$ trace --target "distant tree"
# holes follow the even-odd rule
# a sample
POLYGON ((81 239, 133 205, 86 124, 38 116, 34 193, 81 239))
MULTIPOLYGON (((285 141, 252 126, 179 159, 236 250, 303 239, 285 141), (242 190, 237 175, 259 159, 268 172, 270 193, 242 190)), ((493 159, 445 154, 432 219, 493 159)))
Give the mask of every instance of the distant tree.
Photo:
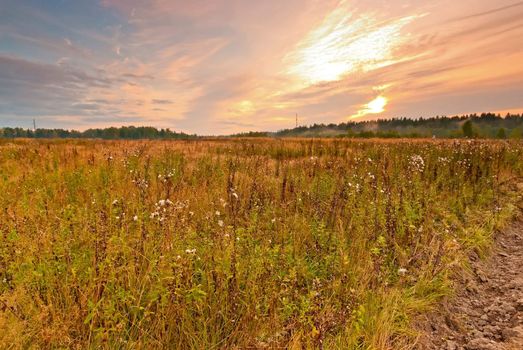
POLYGON ((497 133, 496 138, 501 139, 506 139, 507 135, 506 136, 506 132, 504 128, 500 128, 497 133))
POLYGON ((474 136, 472 124, 471 120, 467 120, 462 126, 462 131, 464 136, 468 138, 472 138, 474 136))
POLYGON ((510 134, 510 138, 513 139, 521 139, 523 134, 523 128, 519 127, 521 128, 517 128, 513 129, 511 133, 510 134))

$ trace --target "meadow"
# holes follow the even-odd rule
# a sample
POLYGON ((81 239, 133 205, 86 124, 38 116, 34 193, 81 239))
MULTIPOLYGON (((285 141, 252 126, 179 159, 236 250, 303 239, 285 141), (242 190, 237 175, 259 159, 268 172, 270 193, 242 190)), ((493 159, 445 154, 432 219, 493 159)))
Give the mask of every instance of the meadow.
POLYGON ((515 187, 523 175, 523 143, 514 141, 434 140, 243 139, 170 141, 12 140, 0 140, 0 348, 239 349, 287 348, 296 349, 406 349, 414 347, 419 336, 415 319, 432 308, 444 296, 453 293, 453 276, 466 269, 469 254, 486 255, 494 233, 515 214, 520 194, 515 187))

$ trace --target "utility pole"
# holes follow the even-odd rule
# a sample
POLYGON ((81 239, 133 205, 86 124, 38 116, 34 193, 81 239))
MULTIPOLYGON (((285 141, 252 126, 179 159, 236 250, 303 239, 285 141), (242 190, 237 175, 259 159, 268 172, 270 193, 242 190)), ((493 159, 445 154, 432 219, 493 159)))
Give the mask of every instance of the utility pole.
POLYGON ((298 126, 298 113, 296 113, 296 129, 298 126))

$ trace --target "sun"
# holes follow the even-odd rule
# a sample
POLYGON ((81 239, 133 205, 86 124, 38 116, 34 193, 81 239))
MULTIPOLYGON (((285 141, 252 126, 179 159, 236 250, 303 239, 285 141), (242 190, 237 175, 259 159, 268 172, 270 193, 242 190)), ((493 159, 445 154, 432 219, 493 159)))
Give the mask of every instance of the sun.
POLYGON ((376 114, 384 112, 386 106, 388 102, 387 98, 383 96, 378 96, 373 100, 368 103, 367 103, 366 107, 368 115, 369 114, 376 114))
POLYGON ((385 111, 385 107, 388 103, 389 101, 387 97, 380 95, 375 98, 366 104, 362 106, 362 108, 355 114, 349 117, 352 119, 362 117, 369 114, 377 114, 381 113, 385 111))

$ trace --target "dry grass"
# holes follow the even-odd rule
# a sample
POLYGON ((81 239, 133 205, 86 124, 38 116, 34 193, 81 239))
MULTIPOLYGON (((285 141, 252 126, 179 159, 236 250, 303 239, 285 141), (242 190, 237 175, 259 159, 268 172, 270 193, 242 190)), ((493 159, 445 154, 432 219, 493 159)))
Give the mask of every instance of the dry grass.
POLYGON ((250 140, 237 139, 178 142, 24 141, 0 142, 0 235, 0 348, 177 348, 184 349, 295 348, 385 349, 411 347, 417 336, 412 327, 412 317, 426 310, 449 291, 449 276, 470 249, 487 249, 491 231, 510 216, 515 196, 510 184, 523 173, 523 144, 491 141, 434 141, 250 140))

